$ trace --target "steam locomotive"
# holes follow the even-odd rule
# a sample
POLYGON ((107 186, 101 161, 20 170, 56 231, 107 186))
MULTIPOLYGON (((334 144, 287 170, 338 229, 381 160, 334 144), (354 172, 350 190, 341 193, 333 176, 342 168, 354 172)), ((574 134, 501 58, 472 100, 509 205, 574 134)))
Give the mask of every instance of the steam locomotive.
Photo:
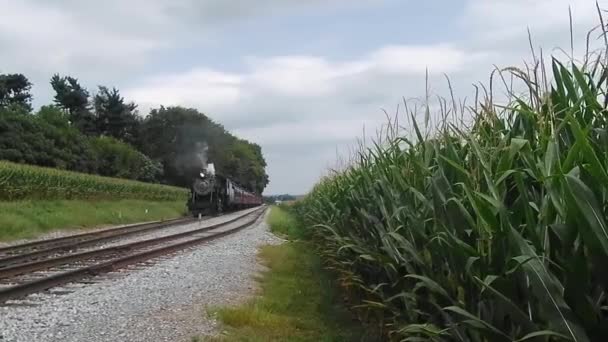
POLYGON ((261 205, 262 201, 262 197, 244 189, 228 178, 215 173, 214 164, 208 164, 199 174, 195 176, 191 186, 190 197, 187 204, 189 211, 193 216, 218 214, 226 211, 243 209, 261 205))

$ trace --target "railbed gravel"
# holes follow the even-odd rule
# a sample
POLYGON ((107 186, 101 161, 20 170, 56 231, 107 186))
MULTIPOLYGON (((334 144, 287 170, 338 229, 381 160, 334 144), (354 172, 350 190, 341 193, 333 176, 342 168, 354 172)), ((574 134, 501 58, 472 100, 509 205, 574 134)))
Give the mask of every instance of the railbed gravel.
POLYGON ((192 336, 217 333, 218 323, 205 312, 207 307, 236 304, 252 296, 256 285, 253 276, 262 269, 257 259, 257 250, 261 245, 278 244, 284 241, 269 232, 263 217, 256 224, 234 234, 148 263, 95 278, 91 284, 73 284, 45 293, 29 296, 18 305, 0 306, 0 342, 48 341, 99 342, 190 341, 192 336))

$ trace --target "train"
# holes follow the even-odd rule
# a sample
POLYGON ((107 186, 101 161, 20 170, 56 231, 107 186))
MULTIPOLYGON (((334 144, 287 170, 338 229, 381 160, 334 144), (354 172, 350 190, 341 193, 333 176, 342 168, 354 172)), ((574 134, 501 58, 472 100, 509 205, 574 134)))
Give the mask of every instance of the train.
POLYGON ((187 204, 188 210, 195 218, 204 215, 216 215, 224 212, 249 208, 262 205, 262 197, 245 189, 230 179, 215 172, 214 164, 210 163, 204 168, 194 177, 190 190, 190 195, 187 204))

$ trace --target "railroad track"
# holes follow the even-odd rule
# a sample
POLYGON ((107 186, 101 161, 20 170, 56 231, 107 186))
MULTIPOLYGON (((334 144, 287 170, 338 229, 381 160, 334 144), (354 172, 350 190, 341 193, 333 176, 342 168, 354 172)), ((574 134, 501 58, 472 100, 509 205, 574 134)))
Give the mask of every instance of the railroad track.
MULTIPOLYGON (((234 233, 256 222, 265 211, 264 207, 220 223, 181 232, 174 234, 107 247, 98 248, 78 253, 79 245, 72 246, 75 242, 70 242, 69 252, 59 254, 47 253, 52 256, 44 259, 39 257, 44 250, 31 250, 22 254, 13 254, 0 260, 0 265, 6 265, 0 269, 0 303, 5 303, 10 300, 22 298, 30 294, 46 290, 56 286, 96 276, 100 274, 109 272, 159 256, 168 254, 205 242, 234 233), (36 257, 27 257, 33 253, 36 257), (17 255, 22 258, 16 260, 17 255)), ((94 239, 85 239, 82 243, 90 245, 94 239)), ((60 246, 53 246, 47 249, 63 248, 60 246)))
POLYGON ((34 259, 42 258, 52 254, 59 254, 63 252, 68 252, 98 244, 104 243, 134 235, 142 234, 174 226, 196 221, 191 218, 179 218, 170 220, 150 222, 141 224, 137 224, 91 232, 44 240, 35 241, 18 245, 4 247, 0 248, 0 269, 10 266, 10 265, 34 259))

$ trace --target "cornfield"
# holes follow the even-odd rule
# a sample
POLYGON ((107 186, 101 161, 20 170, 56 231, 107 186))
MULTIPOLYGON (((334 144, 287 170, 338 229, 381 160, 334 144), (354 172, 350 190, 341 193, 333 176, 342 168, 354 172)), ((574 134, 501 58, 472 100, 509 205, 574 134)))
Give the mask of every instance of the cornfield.
POLYGON ((324 178, 297 207, 318 241, 329 268, 336 271, 342 284, 357 301, 356 310, 364 320, 375 323, 392 340, 415 341, 608 341, 608 273, 605 268, 608 262, 608 111, 606 55, 589 52, 583 61, 553 59, 548 65, 538 57, 526 69, 508 68, 494 72, 494 79, 502 80, 509 92, 508 105, 497 105, 490 91, 472 107, 458 106, 455 101, 444 101, 439 128, 426 129, 411 110, 407 114, 412 133, 411 138, 390 121, 384 138, 371 147, 363 146, 348 168, 324 178), (525 89, 523 96, 508 85, 509 78, 520 82, 525 89), (473 117, 472 122, 448 119, 459 115, 473 117))
POLYGON ((154 200, 187 200, 187 190, 182 188, 99 176, 40 167, 0 161, 0 200, 5 201, 37 199, 51 200, 58 199, 131 199, 154 200))

